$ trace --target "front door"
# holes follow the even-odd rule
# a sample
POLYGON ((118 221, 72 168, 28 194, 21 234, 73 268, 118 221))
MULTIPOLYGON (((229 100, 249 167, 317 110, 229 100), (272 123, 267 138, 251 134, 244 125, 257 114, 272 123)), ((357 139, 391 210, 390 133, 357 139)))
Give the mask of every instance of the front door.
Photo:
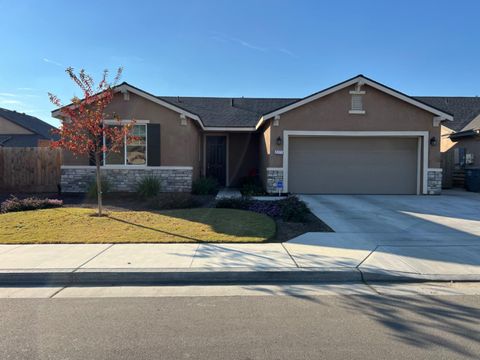
POLYGON ((226 186, 226 136, 206 136, 206 177, 215 178, 218 182, 220 186, 226 186))

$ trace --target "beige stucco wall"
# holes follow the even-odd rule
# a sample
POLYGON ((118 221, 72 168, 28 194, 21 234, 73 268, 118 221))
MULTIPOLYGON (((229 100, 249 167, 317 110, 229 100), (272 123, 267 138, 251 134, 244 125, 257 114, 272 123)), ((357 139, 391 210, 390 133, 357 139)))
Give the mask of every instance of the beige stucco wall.
POLYGON ((465 138, 461 140, 456 143, 456 147, 462 148, 466 148, 466 153, 470 153, 474 155, 474 163, 467 166, 474 167, 480 167, 480 136, 475 136, 477 137, 471 137, 465 138))
POLYGON ((32 132, 2 117, 0 117, 0 134, 33 134, 32 132))
POLYGON ((348 114, 351 106, 351 99, 350 90, 354 90, 353 86, 338 91, 304 105, 281 115, 279 126, 272 126, 271 120, 264 133, 263 137, 266 141, 263 162, 266 167, 282 167, 283 156, 274 154, 275 149, 283 150, 283 145, 276 145, 276 140, 279 135, 283 138, 283 130, 339 131, 429 131, 429 137, 435 136, 437 140, 437 146, 429 146, 429 167, 437 168, 440 166, 440 126, 434 128, 433 121, 434 115, 408 103, 368 86, 363 87, 366 93, 363 97, 363 104, 367 114, 361 115, 348 114), (267 133, 270 129, 271 133, 267 133))
MULTIPOLYGON (((130 93, 130 100, 124 100, 123 94, 118 93, 106 111, 109 114, 116 114, 120 119, 127 120, 149 120, 150 123, 161 123, 161 166, 192 166, 194 169, 194 178, 199 176, 200 171, 201 159, 199 155, 199 150, 201 147, 201 138, 200 129, 196 121, 187 118, 187 125, 181 125, 180 114, 144 98, 130 93)), ((64 165, 88 165, 88 157, 85 156, 76 158, 70 154, 66 153, 64 157, 64 165)))

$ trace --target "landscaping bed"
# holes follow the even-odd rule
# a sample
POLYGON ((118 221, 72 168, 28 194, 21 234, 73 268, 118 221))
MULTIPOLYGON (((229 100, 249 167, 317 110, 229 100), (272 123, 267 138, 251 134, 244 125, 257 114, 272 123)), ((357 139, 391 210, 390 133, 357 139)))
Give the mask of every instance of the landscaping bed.
POLYGON ((276 226, 276 236, 270 239, 271 242, 284 242, 308 232, 334 232, 331 228, 312 213, 306 204, 295 196, 290 196, 279 200, 257 200, 246 197, 231 199, 224 199, 217 202, 216 206, 222 208, 242 209, 268 215, 275 220, 276 226))
POLYGON ((5 197, 0 210, 6 213, 0 215, 0 243, 125 243, 148 242, 284 242, 308 232, 332 232, 331 228, 311 213, 305 203, 293 195, 280 200, 256 200, 249 198, 215 200, 213 195, 194 195, 186 193, 162 193, 146 198, 134 193, 109 193, 104 196, 104 207, 107 217, 95 217, 96 201, 83 194, 45 194, 34 196, 30 194, 22 194, 13 199, 5 197))

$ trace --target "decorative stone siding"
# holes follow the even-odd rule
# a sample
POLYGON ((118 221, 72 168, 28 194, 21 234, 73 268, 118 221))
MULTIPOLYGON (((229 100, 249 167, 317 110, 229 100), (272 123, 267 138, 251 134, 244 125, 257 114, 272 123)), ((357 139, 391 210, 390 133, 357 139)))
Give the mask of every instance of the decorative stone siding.
POLYGON ((427 172, 427 193, 430 195, 438 195, 441 193, 442 187, 442 169, 428 169, 427 172))
MULTIPOLYGON (((126 192, 131 192, 135 191, 137 183, 144 177, 149 176, 155 176, 159 178, 161 182, 161 192, 190 192, 192 185, 192 177, 193 169, 190 167, 156 167, 134 168, 127 169, 125 168, 111 168, 101 167, 102 176, 108 181, 112 188, 111 191, 126 192)), ((95 175, 95 167, 87 166, 64 166, 61 170, 61 184, 62 192, 86 192, 95 175)))
POLYGON ((278 189, 277 189, 276 185, 278 181, 283 181, 283 168, 267 168, 267 178, 266 191, 269 193, 278 193, 278 189))

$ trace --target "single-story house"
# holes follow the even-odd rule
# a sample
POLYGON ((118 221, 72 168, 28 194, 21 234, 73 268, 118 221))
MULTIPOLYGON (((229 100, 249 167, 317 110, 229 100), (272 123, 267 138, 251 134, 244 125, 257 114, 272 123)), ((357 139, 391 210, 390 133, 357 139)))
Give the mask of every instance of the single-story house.
POLYGON ((443 182, 445 187, 462 186, 464 174, 464 169, 471 167, 480 167, 480 97, 418 97, 418 99, 444 111, 453 114, 455 120, 447 123, 443 122, 441 127, 442 137, 441 143, 442 161, 442 165, 444 176, 443 182))
POLYGON ((30 147, 47 146, 54 136, 51 131, 55 128, 47 123, 35 117, 26 114, 11 110, 0 108, 0 147, 30 147))
MULTIPOLYGON (((136 120, 134 132, 141 139, 125 146, 123 152, 104 155, 102 171, 117 191, 132 191, 141 177, 150 174, 161 178, 164 191, 189 191, 194 180, 200 177, 215 177, 222 186, 237 186, 246 175, 257 173, 268 192, 339 194, 437 194, 441 192, 440 144, 442 123, 454 121, 450 113, 377 82, 361 74, 345 81, 303 98, 278 99, 274 98, 227 98, 156 96, 127 83, 120 84, 108 111, 117 115, 124 122, 136 120)), ((95 172, 88 156, 80 157, 65 154, 62 169, 62 190, 66 192, 83 192, 95 172)), ((61 108, 51 112, 55 118, 62 119, 61 108)), ((105 119, 107 125, 115 125, 115 120, 105 119)))

